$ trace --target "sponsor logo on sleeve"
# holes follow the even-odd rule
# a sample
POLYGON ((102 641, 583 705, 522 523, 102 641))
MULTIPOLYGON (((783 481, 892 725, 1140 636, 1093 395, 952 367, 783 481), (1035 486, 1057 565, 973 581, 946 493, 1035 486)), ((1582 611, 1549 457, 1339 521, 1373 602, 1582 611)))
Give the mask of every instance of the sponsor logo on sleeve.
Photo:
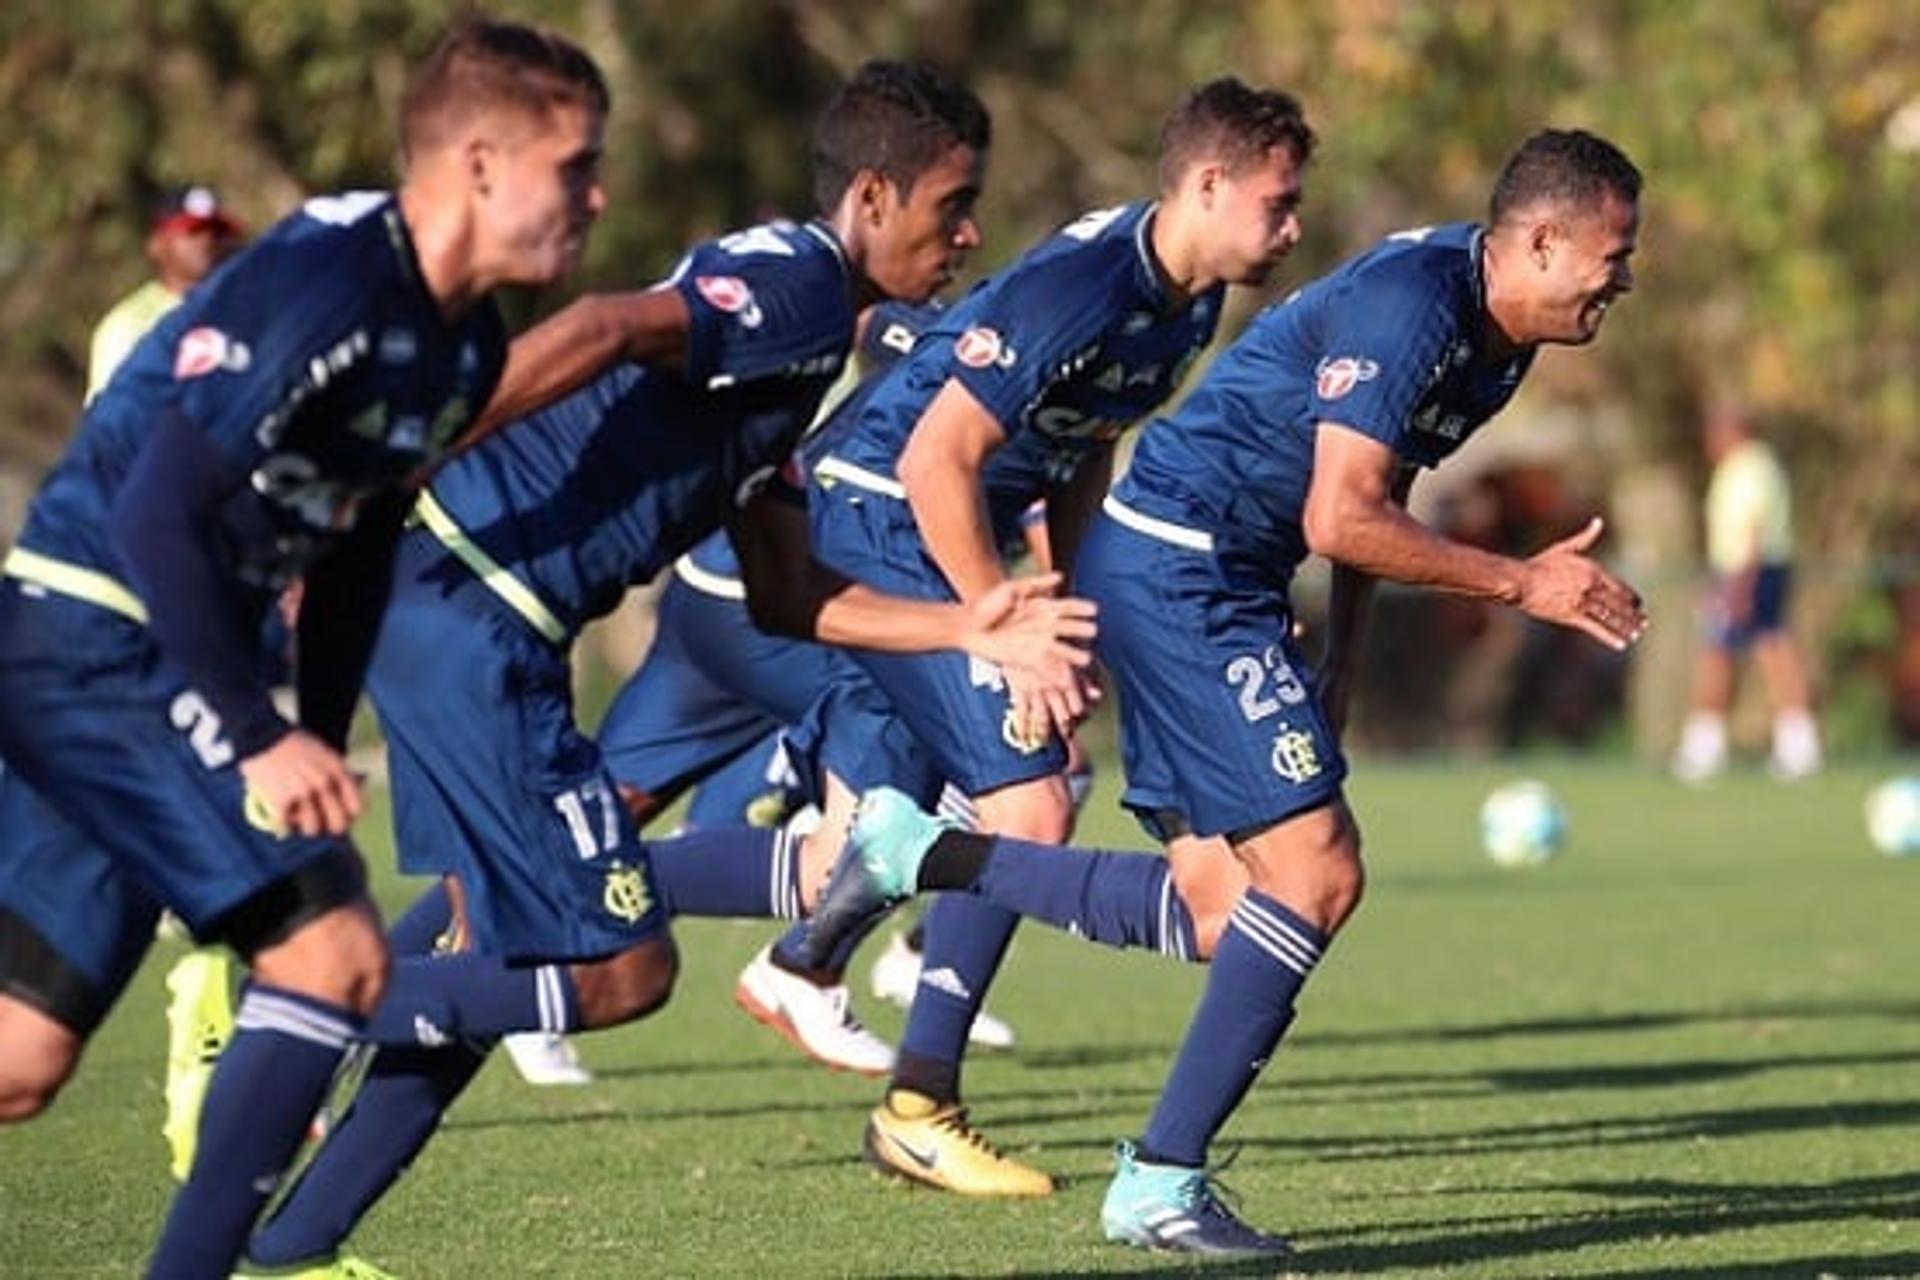
POLYGON ((246 344, 232 339, 218 329, 208 326, 201 326, 190 330, 182 336, 177 347, 173 373, 176 380, 197 378, 216 371, 243 372, 250 364, 250 351, 246 344))
POLYGON ((743 327, 756 328, 763 322, 764 315, 749 285, 737 276, 697 276, 694 283, 701 296, 717 310, 738 316, 743 327))
POLYGON ((1380 367, 1375 361, 1360 357, 1343 356, 1323 358, 1316 367, 1316 394, 1323 402, 1341 399, 1360 384, 1378 377, 1380 367))
POLYGON ((1011 349, 1006 347, 997 331, 985 326, 973 326, 955 339, 954 350, 955 359, 966 367, 981 369, 995 365, 1010 366, 1015 358, 1011 349))

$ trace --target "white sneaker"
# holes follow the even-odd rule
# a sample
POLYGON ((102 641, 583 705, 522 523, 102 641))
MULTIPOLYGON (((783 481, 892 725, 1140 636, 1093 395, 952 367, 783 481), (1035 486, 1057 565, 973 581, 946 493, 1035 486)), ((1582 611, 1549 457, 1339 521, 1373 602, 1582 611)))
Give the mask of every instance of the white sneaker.
POLYGON ((788 1040, 806 1055, 830 1067, 882 1078, 893 1071, 894 1049, 865 1027, 851 1010, 849 989, 844 984, 823 988, 776 966, 770 959, 771 945, 762 948, 738 976, 734 999, 744 1011, 788 1040))
POLYGON ((985 1011, 977 1011, 969 1030, 969 1042, 986 1048, 1009 1049, 1014 1046, 1016 1037, 1013 1028, 1005 1021, 985 1011))
MULTIPOLYGON (((919 984, 922 957, 908 946, 903 935, 895 931, 891 936, 887 947, 870 971, 870 988, 875 996, 903 1008, 909 1008, 919 984)), ((969 1030, 969 1042, 988 1048, 1007 1049, 1014 1045, 1016 1038, 1013 1028, 1006 1022, 984 1011, 978 1011, 969 1030)))
POLYGON ((892 932, 887 947, 870 970, 870 988, 874 996, 904 1009, 910 1006, 917 986, 921 967, 920 955, 908 946, 902 933, 892 932))
POLYGON ((528 1084, 538 1086, 577 1086, 593 1083, 593 1075, 580 1059, 570 1040, 560 1033, 530 1032, 504 1036, 502 1042, 518 1072, 528 1084))

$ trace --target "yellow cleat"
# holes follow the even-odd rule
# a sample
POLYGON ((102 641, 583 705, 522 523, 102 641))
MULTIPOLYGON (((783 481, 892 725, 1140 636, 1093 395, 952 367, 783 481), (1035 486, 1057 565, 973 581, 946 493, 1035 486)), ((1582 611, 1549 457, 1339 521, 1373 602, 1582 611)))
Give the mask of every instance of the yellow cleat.
POLYGON ((166 1115, 162 1131, 170 1151, 170 1169, 176 1180, 185 1181, 194 1157, 201 1109, 219 1053, 233 1034, 233 996, 236 961, 229 951, 218 948, 200 948, 188 953, 173 965, 164 982, 170 995, 167 1011, 169 1042, 164 1092, 166 1115))
POLYGON ((246 1264, 232 1274, 231 1280, 399 1280, 396 1276, 362 1259, 349 1255, 342 1255, 330 1262, 302 1264, 289 1268, 264 1268, 246 1264))
POLYGON ((916 1091, 890 1089, 883 1104, 872 1112, 864 1136, 864 1153, 869 1162, 884 1172, 928 1186, 972 1196, 1047 1196, 1055 1190, 1050 1175, 1006 1157, 968 1123, 966 1110, 955 1103, 940 1104, 916 1091))

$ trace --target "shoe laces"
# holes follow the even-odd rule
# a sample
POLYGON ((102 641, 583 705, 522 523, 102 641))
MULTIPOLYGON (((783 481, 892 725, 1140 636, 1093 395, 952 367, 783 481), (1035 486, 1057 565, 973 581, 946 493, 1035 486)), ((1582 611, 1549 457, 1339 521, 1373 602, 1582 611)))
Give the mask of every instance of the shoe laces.
POLYGON ((1184 1207, 1198 1212, 1207 1213, 1238 1220, 1238 1211, 1242 1203, 1243 1196, 1218 1176, 1237 1162, 1242 1148, 1234 1145, 1220 1162, 1204 1167, 1182 1181, 1177 1194, 1184 1207))
POLYGON ((1005 1159, 1002 1153, 978 1130, 968 1123, 968 1111, 964 1108, 957 1107, 933 1119, 934 1126, 949 1132, 993 1160, 1000 1161, 1005 1159))
POLYGON ((843 983, 823 990, 824 995, 839 1026, 846 1031, 858 1034, 865 1034, 867 1029, 851 1008, 850 988, 843 983))

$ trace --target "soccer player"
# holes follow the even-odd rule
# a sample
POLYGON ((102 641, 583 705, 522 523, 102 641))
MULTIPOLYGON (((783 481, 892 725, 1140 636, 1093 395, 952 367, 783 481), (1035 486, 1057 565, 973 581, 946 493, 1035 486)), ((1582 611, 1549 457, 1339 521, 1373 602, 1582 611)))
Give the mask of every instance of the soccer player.
MULTIPOLYGON (((933 600, 974 600, 1007 578, 999 551, 1033 501, 1044 496, 1054 565, 1074 573, 1082 531, 1109 483, 1115 443, 1127 427, 1162 405, 1214 334, 1227 285, 1261 283, 1299 238, 1296 204, 1314 139, 1294 99, 1228 78, 1198 87, 1169 115, 1161 138, 1159 197, 1088 214, 1049 238, 961 301, 865 399, 822 433, 810 504, 816 552, 835 569, 879 588, 933 600)), ((1009 942, 1017 917, 981 900, 949 894, 929 912, 922 974, 886 1097, 870 1118, 865 1146, 871 1159, 892 1173, 972 1195, 1042 1195, 1053 1190, 1049 1176, 998 1153, 968 1126, 959 1091, 961 1057, 987 985, 1009 942)), ((945 778, 972 799, 982 829, 1049 841, 1065 839, 1072 819, 1064 737, 1083 706, 1039 696, 1022 676, 953 655, 899 656, 859 653, 854 661, 945 778)))
POLYGON ((154 276, 116 302, 96 325, 90 340, 86 401, 91 402, 136 343, 163 316, 177 306, 189 288, 199 283, 240 246, 243 229, 209 186, 191 185, 170 189, 154 209, 144 249, 154 276))
POLYGON ((1638 596, 1589 557, 1600 522, 1522 561, 1447 540, 1408 516, 1404 503, 1416 471, 1439 464, 1512 397, 1540 345, 1590 343, 1615 300, 1631 288, 1641 175, 1614 145, 1583 131, 1547 130, 1525 141, 1501 171, 1485 225, 1457 224, 1399 233, 1262 313, 1172 416, 1150 428, 1083 545, 1074 581, 1102 605, 1098 652, 1119 693, 1128 804, 1167 849, 1177 894, 1169 900, 1137 855, 1086 854, 946 830, 890 792, 864 797, 850 846, 815 915, 815 943, 829 946, 877 882, 910 869, 919 889, 956 889, 1114 945, 1154 945, 1172 915, 1190 956, 1212 961, 1205 991, 1142 1140, 1122 1143, 1101 1215, 1107 1236, 1152 1249, 1231 1254, 1284 1253, 1287 1242, 1244 1225, 1215 1195, 1204 1166, 1208 1146, 1293 1021, 1296 997, 1362 893, 1359 831, 1342 793, 1346 767, 1339 745, 1372 582, 1381 578, 1496 600, 1623 650, 1646 626, 1638 596), (1288 592, 1295 567, 1311 552, 1334 562, 1327 646, 1317 679, 1293 643, 1288 592))
POLYGON ((1713 407, 1702 429, 1702 449, 1712 469, 1706 500, 1707 557, 1714 578, 1705 601, 1702 643, 1695 665, 1691 704, 1670 769, 1676 778, 1689 783, 1707 782, 1725 770, 1728 753, 1727 717, 1734 701, 1737 658, 1750 649, 1774 712, 1770 772, 1782 780, 1804 779, 1820 771, 1823 755, 1805 659, 1787 624, 1792 575, 1793 537, 1791 494, 1786 471, 1773 447, 1757 435, 1742 408, 1724 402, 1713 407))
POLYGON ((505 283, 549 283, 570 267, 605 198, 597 177, 608 94, 596 66, 570 42, 523 26, 475 21, 456 26, 410 78, 400 111, 404 175, 398 194, 367 192, 313 200, 210 278, 143 340, 87 412, 73 446, 39 491, 0 584, 0 1040, 0 1119, 22 1120, 47 1107, 143 954, 163 903, 203 939, 223 939, 249 960, 255 976, 206 1099, 200 1154, 149 1264, 155 1277, 225 1276, 294 1151, 347 1045, 382 991, 387 955, 360 861, 345 837, 362 799, 340 753, 383 601, 409 476, 457 438, 496 385, 506 340, 488 292, 505 283), (304 577, 297 725, 283 720, 269 700, 256 637, 281 584, 304 577))
MULTIPOLYGON (((641 828, 690 787, 695 787, 686 829, 779 824, 808 802, 821 803, 819 776, 824 765, 853 788, 833 817, 843 825, 855 794, 869 785, 905 785, 899 753, 883 745, 889 729, 883 717, 860 718, 858 707, 823 708, 802 734, 803 758, 797 760, 782 741, 783 731, 801 726, 818 691, 831 683, 848 658, 827 647, 759 631, 752 623, 738 561, 724 533, 717 533, 677 560, 657 609, 654 641, 642 664, 616 694, 597 735, 610 771, 641 828), (827 715, 837 720, 831 735, 817 721, 827 715)), ((839 963, 824 972, 806 970, 799 960, 804 925, 760 952, 739 976, 734 995, 742 1008, 819 1062, 859 1073, 885 1075, 893 1065, 893 1051, 855 1016, 839 963)), ((886 302, 861 314, 852 373, 866 383, 910 350, 919 333, 938 316, 938 307, 886 302)), ((1010 1029, 986 1019, 976 1033, 1010 1041, 1010 1029)), ((817 808, 800 821, 822 821, 817 808)))
MULTIPOLYGON (((643 846, 596 746, 574 724, 568 650, 580 627, 722 524, 731 531, 757 619, 799 635, 891 649, 954 645, 1064 684, 1085 651, 1056 639, 1090 632, 1079 602, 1044 600, 1045 579, 972 607, 890 599, 809 563, 804 520, 776 476, 847 357, 857 311, 882 297, 923 299, 945 284, 979 237, 971 217, 989 137, 986 111, 969 92, 927 68, 884 62, 865 65, 824 109, 815 136, 819 221, 761 225, 695 248, 658 288, 582 300, 516 342, 499 398, 505 413, 617 361, 564 400, 509 424, 444 467, 426 490, 396 558, 396 587, 368 681, 389 745, 397 842, 404 858, 456 872, 465 951, 401 957, 363 1038, 382 1046, 352 1107, 247 1253, 260 1266, 325 1265, 360 1215, 404 1169, 503 1032, 607 1027, 645 1015, 667 1000, 678 966, 667 918, 676 913, 779 915, 806 900, 795 852, 777 832, 724 830, 643 846)), ((435 889, 418 910, 445 915, 446 890, 435 889)))

